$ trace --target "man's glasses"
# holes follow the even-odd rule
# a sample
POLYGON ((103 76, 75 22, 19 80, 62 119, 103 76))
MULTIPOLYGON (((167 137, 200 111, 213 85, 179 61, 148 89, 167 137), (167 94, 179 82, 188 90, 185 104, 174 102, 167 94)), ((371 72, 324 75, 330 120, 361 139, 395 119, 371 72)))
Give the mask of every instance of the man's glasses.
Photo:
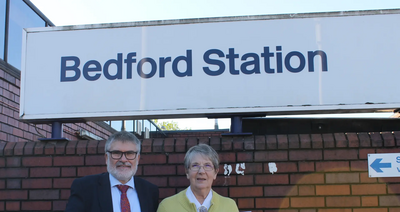
POLYGON ((206 171, 210 171, 214 170, 214 167, 212 165, 208 164, 207 164, 203 166, 196 164, 192 164, 194 165, 191 165, 189 169, 192 171, 198 171, 203 167, 204 170, 206 171))
POLYGON ((125 157, 129 160, 133 160, 137 157, 137 153, 139 152, 132 151, 128 151, 124 152, 120 151, 108 151, 106 152, 110 153, 112 159, 118 160, 122 158, 123 155, 125 155, 125 157))

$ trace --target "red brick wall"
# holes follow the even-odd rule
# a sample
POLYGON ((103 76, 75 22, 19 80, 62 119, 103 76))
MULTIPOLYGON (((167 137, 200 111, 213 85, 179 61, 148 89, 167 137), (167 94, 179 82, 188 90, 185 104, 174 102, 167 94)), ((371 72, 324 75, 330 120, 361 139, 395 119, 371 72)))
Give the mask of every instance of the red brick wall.
MULTIPOLYGON (((0 69, 0 141, 14 142, 29 141, 37 141, 40 137, 51 138, 51 125, 44 125, 40 124, 36 125, 25 123, 19 120, 20 87, 20 78, 8 73, 5 68, 0 69)), ((111 134, 109 130, 104 128, 93 122, 88 122, 86 123, 76 123, 64 124, 63 133, 64 137, 70 140, 78 140, 77 133, 81 128, 103 138, 107 138, 111 134)))
MULTIPOLYGON (((276 211, 291 212, 400 212, 400 178, 368 178, 367 153, 388 153, 399 152, 400 142, 400 132, 351 133, 253 136, 241 137, 216 137, 149 139, 143 141, 142 153, 138 175, 158 185, 160 189, 161 199, 176 193, 189 185, 184 173, 183 158, 187 149, 198 143, 208 143, 218 151, 221 161, 219 174, 214 184, 213 189, 224 196, 228 196, 236 200, 241 211, 266 212, 276 211), (235 163, 245 163, 244 176, 233 172, 229 178, 224 177, 224 164, 232 165, 235 170, 235 163), (271 174, 268 167, 268 162, 275 162, 278 169, 277 173, 271 174)), ((104 141, 71 141, 67 142, 0 142, 0 211, 62 211, 69 196, 71 183, 75 178, 106 171, 104 157, 104 141)))
POLYGON ((169 139, 170 138, 179 138, 198 137, 218 137, 222 134, 224 134, 229 133, 229 129, 224 129, 222 130, 186 130, 168 131, 163 131, 169 139))

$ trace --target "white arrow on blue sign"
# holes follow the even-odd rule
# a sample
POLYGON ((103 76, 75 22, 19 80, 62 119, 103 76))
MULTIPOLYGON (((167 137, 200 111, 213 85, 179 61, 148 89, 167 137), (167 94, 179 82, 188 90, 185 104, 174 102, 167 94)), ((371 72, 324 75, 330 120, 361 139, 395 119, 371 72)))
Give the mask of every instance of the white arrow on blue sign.
POLYGON ((368 154, 368 169, 369 177, 400 177, 400 153, 387 153, 383 154, 368 154))

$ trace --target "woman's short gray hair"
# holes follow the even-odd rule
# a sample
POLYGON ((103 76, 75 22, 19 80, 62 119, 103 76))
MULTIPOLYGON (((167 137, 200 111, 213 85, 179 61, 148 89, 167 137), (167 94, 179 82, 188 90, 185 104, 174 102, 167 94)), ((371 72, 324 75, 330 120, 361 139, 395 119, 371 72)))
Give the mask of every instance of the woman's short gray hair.
POLYGON ((191 166, 191 161, 194 155, 199 154, 208 158, 212 163, 214 167, 216 173, 219 168, 219 157, 217 152, 210 146, 206 144, 198 144, 198 145, 191 147, 187 152, 184 159, 184 164, 186 171, 189 170, 190 164, 191 166))
POLYGON ((114 141, 129 142, 134 143, 136 146, 138 150, 138 154, 140 154, 141 146, 141 141, 132 133, 125 131, 121 131, 111 135, 107 140, 105 146, 105 152, 107 152, 114 141))

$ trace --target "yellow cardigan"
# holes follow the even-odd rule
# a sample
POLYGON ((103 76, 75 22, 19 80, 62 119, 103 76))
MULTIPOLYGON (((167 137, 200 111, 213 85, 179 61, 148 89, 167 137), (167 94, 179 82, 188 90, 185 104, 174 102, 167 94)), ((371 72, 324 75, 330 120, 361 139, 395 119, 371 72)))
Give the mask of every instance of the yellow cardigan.
MULTIPOLYGON (((186 195, 187 188, 177 194, 170 197, 164 199, 160 204, 158 208, 157 212, 197 212, 195 204, 190 202, 186 195)), ((238 208, 234 200, 220 195, 213 191, 213 195, 211 201, 211 205, 208 212, 239 212, 238 208)))

